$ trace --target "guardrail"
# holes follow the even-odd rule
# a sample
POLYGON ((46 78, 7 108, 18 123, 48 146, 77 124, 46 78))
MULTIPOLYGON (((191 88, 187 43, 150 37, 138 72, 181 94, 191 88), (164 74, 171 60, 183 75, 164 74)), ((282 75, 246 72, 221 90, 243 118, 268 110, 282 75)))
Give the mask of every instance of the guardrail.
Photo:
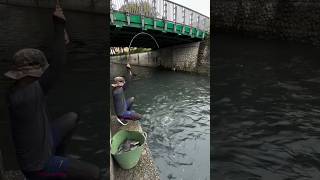
POLYGON ((120 11, 132 14, 139 15, 161 19, 172 22, 180 24, 186 25, 197 28, 203 31, 209 31, 210 26, 210 22, 209 17, 206 16, 191 9, 173 2, 168 0, 110 0, 110 9, 113 11, 120 11))

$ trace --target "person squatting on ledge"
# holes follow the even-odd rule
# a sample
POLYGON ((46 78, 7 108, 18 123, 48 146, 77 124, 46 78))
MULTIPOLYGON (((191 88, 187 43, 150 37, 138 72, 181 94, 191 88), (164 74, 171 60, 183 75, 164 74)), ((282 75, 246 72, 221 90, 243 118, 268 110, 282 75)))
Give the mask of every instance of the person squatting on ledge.
POLYGON ((130 64, 127 64, 126 66, 128 77, 126 82, 124 77, 118 76, 114 78, 114 83, 110 85, 112 85, 112 90, 113 100, 115 112, 117 116, 120 119, 116 119, 123 125, 127 125, 127 120, 140 120, 142 117, 142 115, 132 110, 132 106, 134 101, 134 97, 128 98, 126 101, 124 91, 128 88, 128 84, 130 80, 131 80, 133 75, 132 76, 131 68, 130 64))
POLYGON ((7 94, 7 102, 9 110, 12 130, 12 134, 18 162, 22 171, 28 180, 45 180, 52 179, 56 180, 65 179, 90 180, 96 180, 100 178, 100 172, 98 166, 70 158, 64 156, 64 149, 74 130, 78 122, 78 115, 73 112, 68 113, 55 120, 49 119, 46 99, 49 91, 58 77, 66 57, 66 45, 69 41, 65 28, 66 19, 61 8, 58 4, 53 14, 54 32, 54 37, 52 51, 52 58, 49 65, 43 52, 39 50, 30 48, 19 50, 13 57, 13 62, 12 69, 4 75, 15 80, 14 84, 9 90, 7 94))

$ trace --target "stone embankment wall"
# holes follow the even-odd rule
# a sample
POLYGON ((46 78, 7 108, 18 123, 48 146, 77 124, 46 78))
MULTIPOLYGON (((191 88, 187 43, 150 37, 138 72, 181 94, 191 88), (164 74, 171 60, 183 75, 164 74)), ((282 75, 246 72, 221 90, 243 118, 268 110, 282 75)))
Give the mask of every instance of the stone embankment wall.
POLYGON ((271 39, 278 38, 286 40, 291 40, 299 42, 311 43, 318 46, 320 45, 320 1, 314 0, 216 0, 211 2, 213 7, 211 11, 213 14, 213 31, 216 32, 240 32, 248 35, 252 35, 264 38, 271 39))
POLYGON ((133 65, 143 66, 150 67, 156 67, 160 65, 159 57, 159 53, 156 51, 151 51, 149 52, 139 53, 127 55, 114 56, 110 56, 110 61, 114 63, 119 63, 124 64, 128 62, 133 65))
POLYGON ((196 69, 198 73, 205 74, 210 74, 210 37, 208 37, 208 38, 200 43, 198 54, 197 61, 197 65, 196 69))
POLYGON ((199 50, 200 42, 194 42, 196 43, 191 43, 175 46, 164 48, 157 50, 159 54, 160 62, 160 66, 166 68, 174 69, 179 71, 196 72, 198 54, 199 50))
MULTIPOLYGON (((105 0, 60 0, 61 6, 66 10, 72 10, 85 12, 102 14, 106 14, 107 6, 107 1, 105 0)), ((56 0, 0 0, 0 3, 4 4, 15 5, 46 8, 54 8, 56 3, 56 0)))
POLYGON ((210 70, 210 52, 209 39, 204 41, 186 44, 169 47, 163 48, 158 49, 153 51, 143 53, 131 54, 129 56, 125 55, 117 56, 111 56, 110 58, 111 62, 116 63, 120 63, 122 64, 127 63, 128 58, 130 64, 134 65, 152 67, 161 67, 174 70, 180 71, 193 72, 197 72, 203 74, 209 74, 210 70))

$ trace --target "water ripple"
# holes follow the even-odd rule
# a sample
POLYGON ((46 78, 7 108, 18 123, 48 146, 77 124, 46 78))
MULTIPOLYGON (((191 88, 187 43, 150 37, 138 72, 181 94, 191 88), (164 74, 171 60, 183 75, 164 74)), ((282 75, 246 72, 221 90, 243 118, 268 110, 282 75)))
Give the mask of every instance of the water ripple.
MULTIPOLYGON (((210 114, 210 107, 209 78, 205 77, 167 71, 160 71, 133 66, 133 72, 137 74, 140 78, 134 80, 128 90, 128 96, 136 96, 136 104, 133 109, 143 114, 143 118, 141 121, 142 127, 148 134, 148 142, 157 166, 161 173, 161 179, 209 179, 209 158, 210 114)), ((111 64, 114 71, 122 71, 118 65, 111 64)))
POLYGON ((222 45, 216 50, 217 62, 214 71, 219 78, 215 78, 215 85, 214 120, 214 126, 213 133, 214 139, 212 164, 214 179, 243 180, 251 179, 262 180, 283 180, 292 179, 303 180, 320 178, 320 108, 319 104, 320 90, 319 78, 320 76, 318 58, 316 54, 317 50, 312 47, 291 43, 290 48, 283 42, 270 42, 237 38, 232 39, 231 47, 225 38, 216 43, 222 45), (232 55, 220 53, 224 50, 233 51, 232 55))

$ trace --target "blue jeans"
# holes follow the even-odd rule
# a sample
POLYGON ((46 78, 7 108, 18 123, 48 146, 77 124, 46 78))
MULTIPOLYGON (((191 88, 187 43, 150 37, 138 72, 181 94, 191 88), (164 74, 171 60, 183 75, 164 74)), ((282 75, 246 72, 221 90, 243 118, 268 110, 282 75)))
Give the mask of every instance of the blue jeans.
POLYGON ((128 99, 127 98, 125 105, 125 107, 126 111, 120 116, 119 117, 119 118, 127 120, 137 120, 141 118, 141 115, 130 109, 132 109, 133 101, 134 103, 134 98, 132 97, 128 99))

